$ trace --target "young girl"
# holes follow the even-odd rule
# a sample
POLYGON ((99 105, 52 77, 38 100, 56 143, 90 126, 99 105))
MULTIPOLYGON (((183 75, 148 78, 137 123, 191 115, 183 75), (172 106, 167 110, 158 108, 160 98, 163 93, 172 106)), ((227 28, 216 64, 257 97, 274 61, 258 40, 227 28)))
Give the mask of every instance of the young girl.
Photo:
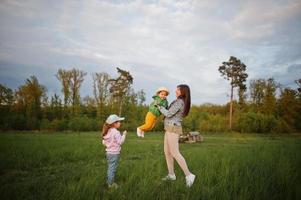
POLYGON ((149 131, 153 128, 155 124, 157 119, 161 114, 160 110, 156 107, 155 106, 155 105, 159 105, 165 107, 163 108, 167 108, 168 106, 168 102, 166 99, 169 93, 168 89, 165 87, 161 87, 157 89, 156 93, 157 94, 152 97, 155 100, 150 104, 149 109, 149 110, 145 118, 145 123, 139 127, 137 129, 137 136, 140 137, 144 137, 144 132, 149 131))
POLYGON ((102 130, 103 138, 102 142, 106 147, 106 155, 108 163, 107 178, 107 183, 109 188, 114 187, 112 188, 117 188, 118 186, 114 181, 115 174, 118 164, 119 157, 121 148, 121 146, 124 142, 126 137, 127 131, 124 131, 122 135, 120 133, 117 129, 121 127, 121 121, 125 119, 124 117, 118 117, 118 116, 114 114, 109 116, 106 120, 105 124, 103 126, 103 132, 102 130))

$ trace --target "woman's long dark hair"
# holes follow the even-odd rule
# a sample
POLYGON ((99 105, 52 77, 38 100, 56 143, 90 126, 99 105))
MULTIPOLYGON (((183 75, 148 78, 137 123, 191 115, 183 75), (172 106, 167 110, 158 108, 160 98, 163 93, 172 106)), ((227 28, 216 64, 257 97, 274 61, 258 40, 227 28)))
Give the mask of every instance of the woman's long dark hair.
POLYGON ((176 87, 180 89, 181 95, 177 98, 183 99, 184 103, 184 110, 183 115, 185 118, 188 114, 190 110, 191 103, 190 90, 189 86, 185 84, 181 84, 176 87))

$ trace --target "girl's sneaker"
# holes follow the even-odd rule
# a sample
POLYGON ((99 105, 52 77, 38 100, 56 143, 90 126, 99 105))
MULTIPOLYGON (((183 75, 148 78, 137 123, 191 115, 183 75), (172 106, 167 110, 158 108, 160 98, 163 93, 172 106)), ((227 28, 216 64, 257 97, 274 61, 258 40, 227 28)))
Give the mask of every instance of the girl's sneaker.
POLYGON ((141 131, 141 137, 144 138, 144 131, 141 131))
POLYGON ((175 181, 176 179, 176 178, 175 174, 169 174, 165 177, 161 179, 164 181, 175 181))
POLYGON ((194 182, 196 176, 195 175, 191 173, 191 174, 185 177, 186 179, 186 185, 188 188, 192 186, 194 182))
POLYGON ((111 183, 113 184, 107 186, 111 189, 117 189, 119 186, 115 183, 111 183))

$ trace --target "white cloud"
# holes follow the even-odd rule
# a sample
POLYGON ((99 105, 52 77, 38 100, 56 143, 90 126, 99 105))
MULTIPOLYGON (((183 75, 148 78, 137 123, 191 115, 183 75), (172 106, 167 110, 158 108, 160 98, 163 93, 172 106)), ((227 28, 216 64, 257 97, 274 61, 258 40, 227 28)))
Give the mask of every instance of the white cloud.
POLYGON ((277 29, 281 28, 282 24, 285 23, 292 18, 300 15, 301 3, 300 1, 277 1, 269 0, 260 2, 256 1, 248 1, 242 5, 238 8, 239 10, 232 20, 227 25, 231 34, 233 38, 243 40, 248 40, 265 39, 270 36, 271 36, 277 32, 277 29))
MULTIPOLYGON (((300 1, 246 1, 229 1, 225 4, 218 1, 124 1, 117 3, 110 1, 59 1, 50 3, 37 1, 24 2, 20 1, 4 1, 0 3, 0 25, 4 28, 0 35, 0 61, 10 62, 27 66, 40 66, 54 70, 60 67, 77 67, 90 73, 104 71, 116 76, 115 66, 129 70, 134 76, 134 89, 145 89, 149 100, 156 88, 162 85, 172 88, 181 83, 186 83, 190 85, 193 93, 193 103, 211 102, 216 103, 226 103, 229 83, 221 78, 217 69, 220 64, 232 55, 237 56, 247 65, 250 79, 277 74, 285 74, 289 66, 301 62, 300 48, 301 40, 299 36, 301 32, 300 19, 300 1), (285 30, 292 30, 288 34, 285 30)), ((83 96, 91 92, 91 78, 88 74, 83 96)))

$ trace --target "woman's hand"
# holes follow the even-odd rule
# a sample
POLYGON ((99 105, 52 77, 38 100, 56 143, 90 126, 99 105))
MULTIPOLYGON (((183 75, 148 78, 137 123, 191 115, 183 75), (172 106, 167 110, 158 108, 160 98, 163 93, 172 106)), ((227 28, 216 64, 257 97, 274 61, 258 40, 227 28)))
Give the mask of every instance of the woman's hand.
POLYGON ((125 135, 127 135, 127 131, 125 131, 127 130, 123 131, 123 135, 127 136, 125 135))

